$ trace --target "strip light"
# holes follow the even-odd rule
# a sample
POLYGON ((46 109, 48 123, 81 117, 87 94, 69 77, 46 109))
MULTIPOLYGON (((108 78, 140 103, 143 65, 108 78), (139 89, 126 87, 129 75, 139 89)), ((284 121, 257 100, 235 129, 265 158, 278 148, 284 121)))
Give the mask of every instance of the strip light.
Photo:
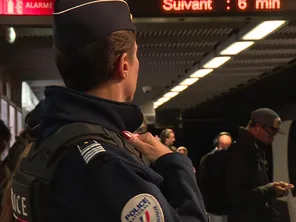
POLYGON ((188 88, 188 86, 186 85, 178 85, 171 89, 172 92, 181 92, 188 88))
POLYGON ((254 44, 254 41, 237 41, 239 42, 235 42, 220 52, 221 55, 236 55, 248 48, 254 44))
POLYGON ((263 22, 254 28, 249 32, 242 37, 243 40, 259 40, 265 37, 270 34, 274 31, 279 28, 287 22, 283 20, 275 20, 273 21, 267 21, 263 22))
POLYGON ((170 99, 178 95, 180 93, 178 92, 170 92, 166 93, 163 97, 168 98, 170 98, 170 99))
POLYGON ((181 92, 185 90, 200 79, 214 71, 217 68, 221 66, 231 59, 230 56, 238 54, 249 47, 253 45, 255 40, 259 40, 263 38, 282 26, 287 22, 283 20, 279 20, 275 21, 267 21, 263 22, 257 26, 241 38, 244 41, 239 41, 235 42, 220 52, 220 56, 215 57, 209 61, 200 69, 191 74, 190 77, 184 80, 160 98, 153 104, 155 109, 167 102, 172 98, 176 96, 181 92))
POLYGON ((212 71, 213 73, 213 69, 199 69, 190 76, 192 78, 201 78, 211 73, 212 71))
POLYGON ((182 85, 189 86, 193 84, 199 80, 198 78, 188 78, 184 80, 179 84, 182 85))
POLYGON ((208 68, 212 69, 217 68, 221 66, 229 60, 232 58, 229 56, 218 56, 220 57, 215 57, 209 61, 202 67, 207 68, 208 68))

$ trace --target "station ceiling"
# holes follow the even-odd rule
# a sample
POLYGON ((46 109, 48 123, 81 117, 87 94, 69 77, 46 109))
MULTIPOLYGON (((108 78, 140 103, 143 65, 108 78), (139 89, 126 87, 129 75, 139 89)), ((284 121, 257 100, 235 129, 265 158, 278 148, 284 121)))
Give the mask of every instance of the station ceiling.
MULTIPOLYGON (((150 101, 155 101, 189 73, 206 57, 227 41, 234 35, 242 30, 254 27, 264 18, 256 19, 241 17, 234 18, 183 19, 165 20, 147 20, 136 21, 139 50, 140 69, 138 87, 134 101, 138 106, 150 101), (144 93, 142 89, 145 85, 152 88, 151 93, 144 93)), ((278 69, 286 66, 296 58, 296 20, 292 19, 281 28, 236 56, 232 56, 231 60, 210 74, 206 76, 159 108, 160 109, 174 108, 187 109, 206 102, 231 90, 244 85, 251 81, 255 81, 267 73, 271 74, 278 69)), ((16 28, 17 38, 15 43, 8 46, 10 59, 9 66, 12 72, 17 74, 24 81, 28 82, 40 100, 44 97, 43 92, 45 85, 63 85, 53 61, 52 52, 52 30, 48 28, 23 28, 16 28)))

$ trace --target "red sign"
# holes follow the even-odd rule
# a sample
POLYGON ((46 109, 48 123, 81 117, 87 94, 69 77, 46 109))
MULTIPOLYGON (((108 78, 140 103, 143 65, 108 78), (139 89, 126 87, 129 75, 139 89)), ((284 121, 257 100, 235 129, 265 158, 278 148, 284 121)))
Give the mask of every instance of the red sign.
POLYGON ((0 15, 3 14, 3 3, 4 2, 0 1, 0 15))
POLYGON ((52 15, 53 12, 54 2, 53 0, 40 0, 42 1, 34 0, 2 0, 2 6, 3 8, 2 13, 6 15, 40 15, 52 15))

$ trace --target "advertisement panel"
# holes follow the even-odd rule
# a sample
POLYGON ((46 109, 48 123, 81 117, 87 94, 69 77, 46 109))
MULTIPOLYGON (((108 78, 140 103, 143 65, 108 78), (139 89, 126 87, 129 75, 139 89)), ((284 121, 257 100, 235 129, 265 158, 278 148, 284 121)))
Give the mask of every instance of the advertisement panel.
POLYGON ((2 13, 6 15, 34 15, 39 16, 52 15, 53 12, 54 0, 40 0, 42 1, 34 0, 2 0, 2 9, 3 7, 2 13))

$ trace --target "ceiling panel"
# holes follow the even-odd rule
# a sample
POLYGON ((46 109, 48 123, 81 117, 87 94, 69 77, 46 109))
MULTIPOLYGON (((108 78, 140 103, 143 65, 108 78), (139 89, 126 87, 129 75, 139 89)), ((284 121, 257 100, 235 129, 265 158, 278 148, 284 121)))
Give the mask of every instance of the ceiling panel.
POLYGON ((252 47, 233 57, 224 65, 216 70, 211 74, 205 77, 183 92, 159 108, 180 108, 185 109, 202 103, 216 96, 219 96, 233 88, 244 85, 250 81, 258 79, 262 74, 270 72, 279 67, 284 67, 296 58, 296 26, 295 21, 290 21, 289 24, 280 29, 266 38, 255 43, 252 47), (183 101, 190 97, 191 102, 183 101))
MULTIPOLYGON (((250 25, 245 19, 230 20, 206 20, 191 22, 176 21, 156 22, 145 22, 137 23, 138 56, 140 61, 140 69, 138 87, 134 102, 139 105, 159 97, 175 83, 185 77, 190 70, 210 53, 214 52, 217 46, 228 40, 233 34, 250 25), (153 91, 147 94, 142 91, 143 86, 151 86, 153 91)), ((201 103, 233 88, 246 83, 250 80, 259 78, 261 74, 269 72, 278 67, 284 66, 296 57, 296 24, 294 20, 290 23, 265 39, 258 42, 247 50, 234 57, 226 64, 185 91, 160 108, 180 108, 185 109, 201 103)), ((52 51, 52 38, 50 29, 43 30, 39 29, 29 30, 23 29, 18 30, 20 34, 15 44, 9 45, 10 65, 11 70, 29 82, 38 96, 42 98, 45 84, 62 84, 53 60, 52 51)))

